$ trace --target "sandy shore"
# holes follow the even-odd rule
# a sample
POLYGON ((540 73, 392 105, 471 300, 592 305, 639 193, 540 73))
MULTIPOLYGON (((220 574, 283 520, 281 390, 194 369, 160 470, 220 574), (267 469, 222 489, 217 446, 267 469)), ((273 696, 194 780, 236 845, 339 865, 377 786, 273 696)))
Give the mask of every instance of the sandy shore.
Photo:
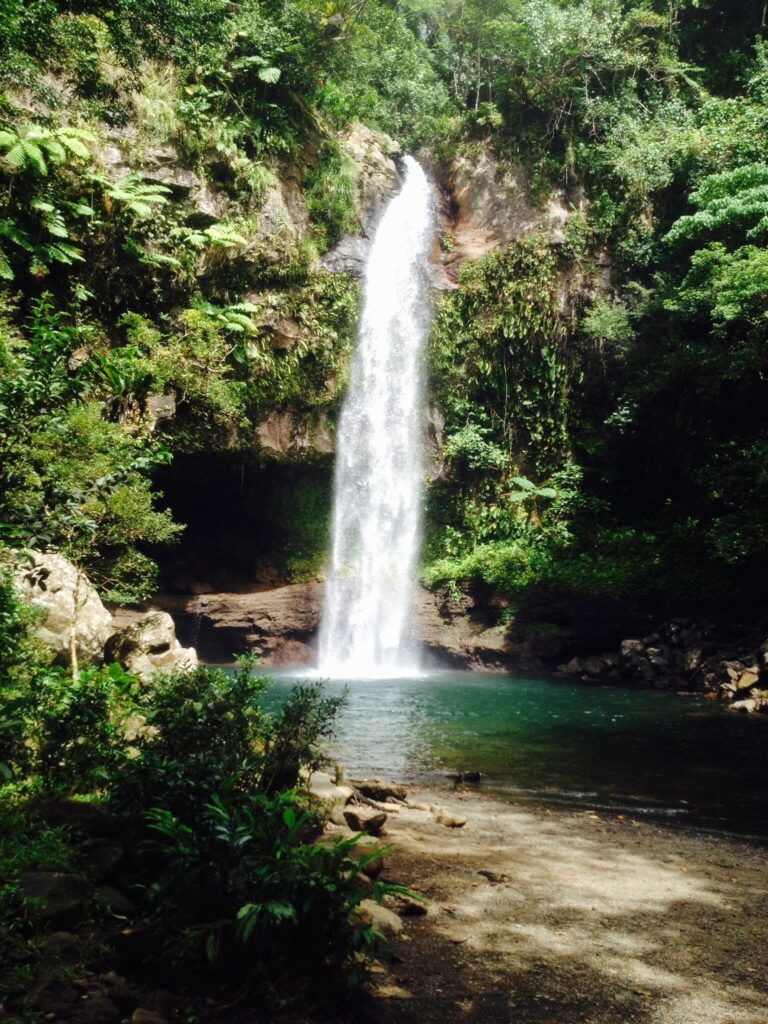
POLYGON ((387 841, 395 847, 387 862, 386 879, 405 883, 425 896, 429 914, 405 918, 403 932, 393 942, 396 959, 390 971, 376 976, 378 990, 367 1012, 378 1024, 450 1024, 467 1021, 488 1024, 627 1024, 768 1024, 768 850, 737 841, 678 831, 634 820, 516 806, 476 794, 410 789, 409 800, 440 806, 468 820, 463 828, 446 828, 427 810, 404 809, 389 817, 387 841))

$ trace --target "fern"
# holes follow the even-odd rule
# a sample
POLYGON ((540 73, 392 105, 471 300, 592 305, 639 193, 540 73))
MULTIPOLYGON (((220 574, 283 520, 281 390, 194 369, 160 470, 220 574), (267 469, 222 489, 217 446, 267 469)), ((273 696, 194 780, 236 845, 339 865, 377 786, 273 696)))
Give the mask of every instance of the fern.
POLYGON ((103 187, 108 201, 121 204, 138 219, 144 219, 150 216, 156 207, 167 204, 172 190, 164 186, 147 182, 139 174, 131 173, 115 182, 103 177, 96 177, 92 179, 103 187))
POLYGON ((87 161, 92 158, 86 143, 96 141, 95 136, 86 130, 65 126, 53 130, 37 125, 26 125, 17 132, 9 129, 0 130, 0 151, 6 164, 15 171, 24 172, 34 171, 38 176, 47 177, 49 170, 49 164, 65 164, 69 159, 87 161))
POLYGON ((8 256, 4 250, 0 246, 0 279, 7 280, 13 280, 15 276, 8 256))
POLYGON ((210 245, 226 249, 247 245, 247 239, 235 230, 233 226, 226 222, 218 222, 204 229, 197 229, 185 227, 174 228, 171 232, 171 237, 177 238, 194 249, 201 250, 210 245))
POLYGON ((200 310, 223 327, 223 329, 233 333, 254 334, 258 326, 252 315, 259 312, 259 306, 248 302, 237 303, 224 307, 218 307, 199 296, 192 301, 193 308, 200 310))

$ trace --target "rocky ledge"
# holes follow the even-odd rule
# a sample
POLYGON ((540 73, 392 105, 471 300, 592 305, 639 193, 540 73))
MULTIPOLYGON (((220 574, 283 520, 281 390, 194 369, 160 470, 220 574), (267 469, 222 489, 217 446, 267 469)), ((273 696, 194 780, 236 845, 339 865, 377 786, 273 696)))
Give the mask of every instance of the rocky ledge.
MULTIPOLYGON (((235 652, 256 650, 265 666, 311 666, 315 659, 314 647, 321 615, 322 583, 312 582, 241 593, 212 593, 200 596, 160 594, 147 607, 168 612, 173 616, 182 641, 195 647, 203 659, 210 662, 230 662, 235 652)), ((491 600, 467 597, 455 598, 443 590, 434 593, 420 589, 417 596, 416 626, 428 660, 436 667, 470 668, 476 670, 502 670, 514 667, 535 667, 539 662, 529 642, 515 643, 506 626, 496 626, 501 609, 491 600)), ((137 612, 120 612, 118 620, 127 626, 137 612)))
POLYGON ((627 639, 622 642, 618 651, 584 658, 576 657, 559 667, 562 674, 589 679, 607 678, 642 684, 660 689, 702 693, 728 701, 733 711, 768 713, 768 641, 755 636, 747 637, 737 642, 723 644, 716 636, 713 625, 690 619, 674 619, 660 625, 655 631, 641 639, 627 639))

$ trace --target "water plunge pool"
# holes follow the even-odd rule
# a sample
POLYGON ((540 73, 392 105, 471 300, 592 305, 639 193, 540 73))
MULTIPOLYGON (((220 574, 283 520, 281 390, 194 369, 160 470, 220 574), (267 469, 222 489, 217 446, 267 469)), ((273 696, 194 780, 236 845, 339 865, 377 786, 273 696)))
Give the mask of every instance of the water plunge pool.
MULTIPOLYGON (((700 697, 555 680, 462 672, 438 672, 418 678, 323 682, 327 694, 349 693, 329 752, 352 779, 373 776, 405 782, 436 783, 462 772, 482 772, 481 789, 519 802, 600 810, 768 839, 768 790, 765 767, 768 762, 768 719, 729 712, 720 703, 700 697)), ((272 671, 275 683, 269 699, 278 703, 295 683, 306 679, 294 672, 272 671)))

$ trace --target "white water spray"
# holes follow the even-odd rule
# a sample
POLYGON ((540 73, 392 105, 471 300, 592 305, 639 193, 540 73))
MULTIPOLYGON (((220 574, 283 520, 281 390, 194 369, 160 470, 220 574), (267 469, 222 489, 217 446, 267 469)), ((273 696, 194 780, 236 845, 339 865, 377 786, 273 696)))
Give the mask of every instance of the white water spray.
POLYGON ((418 668, 418 651, 413 629, 413 588, 420 542, 423 465, 423 353, 429 325, 427 270, 434 230, 433 190, 417 161, 405 157, 407 172, 402 190, 390 203, 375 234, 366 270, 364 304, 348 390, 338 430, 331 554, 320 634, 319 673, 331 677, 384 677, 415 672, 418 668))

